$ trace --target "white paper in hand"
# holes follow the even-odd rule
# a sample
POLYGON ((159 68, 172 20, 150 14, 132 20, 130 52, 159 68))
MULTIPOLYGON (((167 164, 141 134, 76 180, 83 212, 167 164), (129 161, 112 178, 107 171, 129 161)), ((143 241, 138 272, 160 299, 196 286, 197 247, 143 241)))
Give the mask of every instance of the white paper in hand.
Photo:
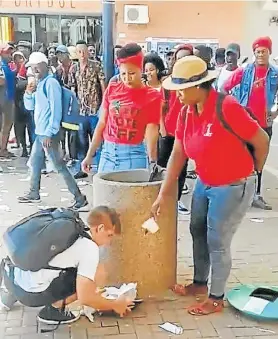
POLYGON ((149 219, 143 223, 142 228, 149 232, 153 234, 157 232, 159 230, 159 226, 158 225, 154 219, 153 217, 149 219))

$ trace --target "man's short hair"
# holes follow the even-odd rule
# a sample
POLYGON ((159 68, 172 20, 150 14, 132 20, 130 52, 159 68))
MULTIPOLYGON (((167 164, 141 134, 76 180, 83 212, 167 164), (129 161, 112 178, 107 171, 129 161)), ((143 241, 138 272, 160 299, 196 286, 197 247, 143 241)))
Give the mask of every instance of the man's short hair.
POLYGON ((84 45, 88 46, 87 42, 84 40, 78 40, 76 44, 76 46, 80 45, 84 45))
POLYGON ((89 227, 95 227, 99 225, 104 222, 105 217, 108 217, 110 220, 115 229, 115 233, 119 234, 121 231, 121 225, 119 217, 115 209, 107 207, 108 206, 98 206, 89 212, 88 219, 87 219, 89 227))
POLYGON ((142 49, 138 44, 134 43, 129 43, 124 46, 118 51, 117 56, 120 59, 125 59, 129 57, 134 56, 142 52, 142 49))

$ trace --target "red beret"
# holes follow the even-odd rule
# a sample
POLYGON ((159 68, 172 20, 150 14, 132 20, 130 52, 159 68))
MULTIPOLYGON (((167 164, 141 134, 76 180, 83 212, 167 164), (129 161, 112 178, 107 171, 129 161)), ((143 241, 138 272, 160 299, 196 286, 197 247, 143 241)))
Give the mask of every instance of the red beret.
POLYGON ((256 39, 253 44, 252 47, 254 52, 256 48, 263 47, 269 49, 270 53, 272 53, 272 41, 270 37, 261 37, 257 39, 256 39))
POLYGON ((175 51, 174 55, 174 59, 176 59, 176 57, 177 53, 181 50, 188 50, 192 56, 193 54, 193 45, 189 44, 182 44, 180 45, 179 45, 175 51))

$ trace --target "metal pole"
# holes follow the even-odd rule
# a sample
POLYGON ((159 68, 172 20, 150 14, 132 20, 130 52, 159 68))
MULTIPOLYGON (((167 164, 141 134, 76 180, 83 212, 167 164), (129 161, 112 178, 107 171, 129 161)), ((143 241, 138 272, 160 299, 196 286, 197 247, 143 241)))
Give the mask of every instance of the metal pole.
POLYGON ((114 74, 114 32, 115 10, 115 0, 103 0, 103 57, 103 63, 104 71, 106 78, 107 83, 114 74))

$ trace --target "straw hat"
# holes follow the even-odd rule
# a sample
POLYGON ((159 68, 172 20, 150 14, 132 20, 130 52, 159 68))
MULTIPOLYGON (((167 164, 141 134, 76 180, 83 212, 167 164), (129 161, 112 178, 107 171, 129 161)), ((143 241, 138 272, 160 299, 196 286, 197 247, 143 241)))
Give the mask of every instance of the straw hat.
POLYGON ((163 81, 163 87, 168 90, 180 90, 196 86, 209 81, 217 78, 219 72, 215 70, 207 70, 207 64, 201 59, 195 56, 187 56, 178 60, 174 65, 173 70, 171 75, 163 81))

